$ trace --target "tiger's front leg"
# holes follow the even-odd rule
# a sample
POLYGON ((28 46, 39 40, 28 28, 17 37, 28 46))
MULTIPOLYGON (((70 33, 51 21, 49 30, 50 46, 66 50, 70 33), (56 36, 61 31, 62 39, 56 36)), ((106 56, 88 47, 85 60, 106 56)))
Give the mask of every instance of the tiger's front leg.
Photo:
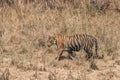
POLYGON ((73 59, 75 56, 72 51, 68 51, 68 58, 72 60, 73 60, 73 59))
POLYGON ((60 50, 60 51, 57 57, 56 58, 59 62, 61 59, 60 60, 62 53, 63 55, 64 50, 60 50))

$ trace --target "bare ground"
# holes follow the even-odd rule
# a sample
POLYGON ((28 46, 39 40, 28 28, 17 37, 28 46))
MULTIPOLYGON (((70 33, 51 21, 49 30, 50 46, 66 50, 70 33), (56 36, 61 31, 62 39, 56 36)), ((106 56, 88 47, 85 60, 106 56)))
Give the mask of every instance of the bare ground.
POLYGON ((73 80, 119 80, 120 78, 120 62, 119 55, 116 59, 112 59, 112 57, 110 56, 106 58, 97 60, 96 58, 95 62, 96 66, 97 64, 98 70, 94 70, 89 67, 89 62, 85 61, 84 60, 75 58, 74 60, 70 60, 66 59, 59 61, 55 60, 55 54, 46 54, 46 57, 44 56, 45 59, 44 60, 42 55, 41 57, 41 51, 39 51, 33 56, 32 60, 28 61, 27 60, 15 61, 15 60, 13 61, 10 57, 6 58, 2 58, 4 59, 0 62, 0 74, 4 73, 5 69, 8 68, 10 73, 9 78, 9 80, 70 80, 68 79, 73 80))

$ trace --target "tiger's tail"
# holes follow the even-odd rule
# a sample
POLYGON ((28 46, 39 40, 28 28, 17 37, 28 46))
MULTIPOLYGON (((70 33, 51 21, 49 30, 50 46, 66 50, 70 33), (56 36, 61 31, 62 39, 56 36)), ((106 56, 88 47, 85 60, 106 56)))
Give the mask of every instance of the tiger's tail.
POLYGON ((98 57, 98 43, 96 39, 94 40, 95 44, 95 55, 96 53, 95 57, 98 57))
POLYGON ((94 40, 95 44, 95 55, 96 53, 95 57, 99 59, 101 59, 105 56, 104 55, 100 56, 98 54, 98 43, 96 39, 94 40))

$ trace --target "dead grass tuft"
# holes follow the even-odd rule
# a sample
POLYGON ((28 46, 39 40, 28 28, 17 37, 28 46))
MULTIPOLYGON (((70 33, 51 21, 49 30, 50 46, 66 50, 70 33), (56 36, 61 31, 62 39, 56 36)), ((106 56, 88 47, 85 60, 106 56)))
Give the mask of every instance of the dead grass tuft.
POLYGON ((1 76, 0 75, 0 80, 9 80, 10 73, 9 69, 5 69, 5 70, 1 76))

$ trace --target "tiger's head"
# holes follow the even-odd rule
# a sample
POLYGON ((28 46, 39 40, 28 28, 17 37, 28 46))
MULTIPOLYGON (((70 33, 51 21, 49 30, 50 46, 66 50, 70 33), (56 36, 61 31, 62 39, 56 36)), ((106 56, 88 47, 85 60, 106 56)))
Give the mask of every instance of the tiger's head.
POLYGON ((57 41, 54 36, 49 36, 48 40, 47 41, 47 46, 50 47, 53 45, 57 45, 57 41))

